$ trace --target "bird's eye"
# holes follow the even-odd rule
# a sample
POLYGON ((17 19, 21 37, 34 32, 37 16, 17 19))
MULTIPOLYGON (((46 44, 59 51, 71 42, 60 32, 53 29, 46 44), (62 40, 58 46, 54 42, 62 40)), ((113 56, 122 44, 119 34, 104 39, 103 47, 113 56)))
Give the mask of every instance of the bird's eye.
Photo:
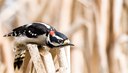
POLYGON ((58 43, 63 43, 65 41, 62 40, 58 40, 58 43))

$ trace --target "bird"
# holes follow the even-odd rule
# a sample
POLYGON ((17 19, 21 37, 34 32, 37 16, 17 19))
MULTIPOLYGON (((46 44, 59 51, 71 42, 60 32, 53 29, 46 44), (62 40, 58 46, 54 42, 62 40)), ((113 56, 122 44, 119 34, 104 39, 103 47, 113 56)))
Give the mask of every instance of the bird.
POLYGON ((4 35, 4 37, 13 37, 15 41, 14 44, 15 59, 14 60, 14 69, 18 68, 19 69, 20 69, 24 60, 27 46, 25 45, 30 44, 37 44, 39 46, 46 46, 52 49, 59 47, 69 46, 73 46, 75 45, 71 43, 67 36, 62 33, 58 31, 53 27, 46 23, 38 22, 33 22, 35 23, 25 24, 23 25, 13 29, 10 33, 4 35))

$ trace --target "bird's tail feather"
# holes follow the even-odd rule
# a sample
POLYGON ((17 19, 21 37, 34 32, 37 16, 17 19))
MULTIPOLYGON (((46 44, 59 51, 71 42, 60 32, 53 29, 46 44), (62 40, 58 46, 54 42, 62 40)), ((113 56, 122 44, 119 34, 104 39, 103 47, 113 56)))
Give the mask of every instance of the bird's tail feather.
POLYGON ((11 32, 9 33, 4 35, 3 37, 8 37, 13 35, 13 32, 11 32))

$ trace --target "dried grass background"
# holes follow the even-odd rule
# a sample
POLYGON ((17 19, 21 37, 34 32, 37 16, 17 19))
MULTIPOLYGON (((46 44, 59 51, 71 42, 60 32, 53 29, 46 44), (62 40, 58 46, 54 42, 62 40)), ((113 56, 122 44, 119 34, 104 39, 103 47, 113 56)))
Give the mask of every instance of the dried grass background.
MULTIPOLYGON (((3 35, 9 32, 14 28, 21 25, 33 22, 43 22, 47 23, 51 25, 68 36, 75 45, 74 47, 71 47, 71 69, 71 73, 128 73, 128 0, 0 0, 0 73, 14 73, 13 66, 13 60, 14 56, 12 50, 13 39, 8 39, 3 37, 3 35)), ((67 53, 70 50, 66 50, 67 53)), ((68 58, 69 57, 70 55, 67 55, 68 58)), ((27 67, 32 67, 31 65, 27 67)))

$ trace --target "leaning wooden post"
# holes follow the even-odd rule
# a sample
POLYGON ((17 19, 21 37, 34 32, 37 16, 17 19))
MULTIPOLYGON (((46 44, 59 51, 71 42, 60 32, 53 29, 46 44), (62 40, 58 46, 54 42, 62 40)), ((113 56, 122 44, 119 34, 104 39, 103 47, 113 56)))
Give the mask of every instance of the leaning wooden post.
POLYGON ((34 67, 37 73, 46 73, 45 70, 44 65, 43 67, 43 63, 38 50, 37 45, 33 44, 28 44, 27 46, 32 60, 34 65, 34 67))
POLYGON ((70 63, 71 65, 70 60, 70 56, 71 58, 70 54, 71 50, 70 52, 70 46, 66 46, 64 47, 65 49, 67 59, 69 72, 72 73, 70 72, 71 68, 70 63))
POLYGON ((1 73, 4 73, 6 69, 5 65, 1 63, 1 60, 0 62, 0 69, 1 73))
POLYGON ((59 73, 70 73, 70 69, 68 63, 67 56, 66 58, 65 48, 63 47, 61 48, 57 48, 56 50, 59 64, 60 69, 59 67, 59 73))
POLYGON ((55 73, 55 68, 54 64, 51 53, 49 51, 48 52, 46 48, 44 48, 40 50, 41 55, 43 60, 44 65, 46 69, 46 72, 49 73, 55 73))

